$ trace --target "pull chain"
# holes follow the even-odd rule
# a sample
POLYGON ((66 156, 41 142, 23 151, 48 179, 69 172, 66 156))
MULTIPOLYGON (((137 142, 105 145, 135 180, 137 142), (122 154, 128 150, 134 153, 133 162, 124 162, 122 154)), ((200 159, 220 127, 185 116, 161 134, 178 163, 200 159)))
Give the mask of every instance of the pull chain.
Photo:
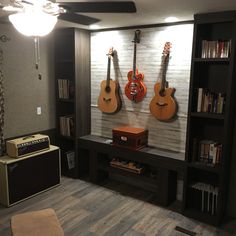
POLYGON ((39 38, 37 35, 35 38, 34 36, 35 51, 35 66, 37 71, 38 69, 38 79, 41 80, 42 78, 42 76, 40 72, 40 49, 39 38))

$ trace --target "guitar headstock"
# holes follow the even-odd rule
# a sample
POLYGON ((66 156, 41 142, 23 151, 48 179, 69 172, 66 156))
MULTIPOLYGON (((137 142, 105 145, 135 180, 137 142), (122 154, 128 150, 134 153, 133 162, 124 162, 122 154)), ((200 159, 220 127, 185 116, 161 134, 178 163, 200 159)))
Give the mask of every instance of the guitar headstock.
POLYGON ((109 51, 106 55, 110 58, 114 56, 114 51, 112 46, 109 50, 109 51))
POLYGON ((170 53, 170 49, 172 45, 170 42, 166 42, 164 46, 163 53, 161 54, 165 57, 168 57, 170 53))
POLYGON ((135 33, 134 38, 132 42, 136 43, 140 43, 140 38, 141 30, 136 30, 135 33))

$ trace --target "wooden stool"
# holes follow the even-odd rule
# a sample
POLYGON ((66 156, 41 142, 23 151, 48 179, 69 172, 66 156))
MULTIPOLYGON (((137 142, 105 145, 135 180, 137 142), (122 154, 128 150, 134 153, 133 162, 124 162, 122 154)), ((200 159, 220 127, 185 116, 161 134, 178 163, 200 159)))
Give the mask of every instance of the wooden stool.
POLYGON ((15 236, 64 236, 64 233, 59 221, 54 210, 52 209, 45 209, 43 210, 30 212, 19 214, 16 215, 11 218, 11 225, 12 235, 15 236))

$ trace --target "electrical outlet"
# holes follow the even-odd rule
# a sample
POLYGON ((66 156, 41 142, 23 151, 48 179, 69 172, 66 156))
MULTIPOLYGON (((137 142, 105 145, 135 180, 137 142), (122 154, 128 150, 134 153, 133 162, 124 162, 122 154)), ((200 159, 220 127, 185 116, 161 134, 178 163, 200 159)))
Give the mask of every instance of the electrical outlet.
POLYGON ((42 113, 41 108, 41 107, 37 107, 37 115, 41 115, 41 111, 42 113))

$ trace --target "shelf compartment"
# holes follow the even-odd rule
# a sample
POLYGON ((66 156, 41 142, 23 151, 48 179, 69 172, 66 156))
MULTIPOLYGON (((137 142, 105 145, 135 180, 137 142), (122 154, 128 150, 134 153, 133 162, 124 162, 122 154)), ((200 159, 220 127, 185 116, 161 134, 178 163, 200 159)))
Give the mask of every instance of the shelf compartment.
POLYGON ((130 172, 120 169, 115 168, 110 166, 103 166, 99 165, 99 169, 108 172, 110 177, 115 176, 115 179, 122 182, 124 181, 125 182, 128 184, 136 186, 142 188, 151 192, 155 192, 155 194, 158 190, 157 180, 155 179, 150 178, 144 175, 140 175, 130 172))
MULTIPOLYGON (((192 116, 190 120, 190 127, 189 127, 191 131, 189 139, 190 143, 188 144, 192 145, 194 139, 201 140, 211 140, 216 141, 220 143, 223 143, 224 128, 224 120, 222 119, 212 119, 214 116, 204 117, 204 121, 197 116, 192 116)), ((191 153, 192 155, 192 153, 191 149, 189 153, 191 153)))
MULTIPOLYGON (((215 63, 216 62, 214 59, 214 63, 196 63, 195 62, 193 70, 194 76, 194 81, 193 88, 202 88, 206 88, 213 92, 218 93, 226 93, 227 85, 228 83, 229 65, 228 63, 215 63)), ((197 93, 197 89, 194 89, 196 90, 196 91, 192 91, 197 93)))
POLYGON ((123 163, 124 162, 120 161, 114 159, 110 162, 110 166, 112 166, 114 168, 122 169, 122 170, 134 173, 135 174, 142 174, 144 172, 144 168, 142 167, 137 167, 136 168, 135 163, 131 162, 125 163, 127 162, 123 163))
POLYGON ((233 28, 233 22, 229 22, 231 21, 227 22, 221 22, 205 24, 198 24, 196 33, 198 36, 198 41, 196 45, 196 51, 195 55, 197 58, 201 57, 202 41, 203 40, 213 41, 220 40, 228 40, 232 39, 233 35, 232 36, 233 28))
POLYGON ((194 183, 199 182, 201 182, 215 186, 218 186, 219 184, 219 173, 215 172, 209 172, 208 169, 199 168, 195 165, 194 165, 188 168, 188 186, 189 186, 194 183))
POLYGON ((221 172, 221 168, 218 164, 218 166, 213 166, 209 164, 205 164, 200 162, 192 162, 188 163, 189 168, 190 167, 193 167, 197 169, 208 171, 214 173, 219 173, 221 172))

